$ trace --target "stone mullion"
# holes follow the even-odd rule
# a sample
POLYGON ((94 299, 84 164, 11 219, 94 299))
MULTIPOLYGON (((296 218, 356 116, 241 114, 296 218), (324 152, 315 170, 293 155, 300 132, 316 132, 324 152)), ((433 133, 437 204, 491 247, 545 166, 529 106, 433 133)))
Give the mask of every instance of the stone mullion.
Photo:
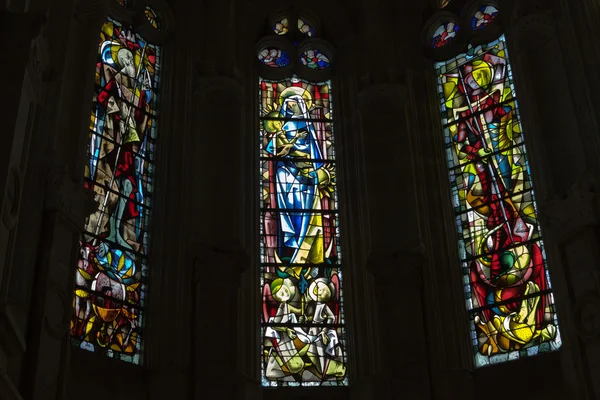
MULTIPOLYGON (((538 213, 543 235, 563 346, 559 354, 546 354, 547 364, 554 363, 564 371, 565 389, 555 387, 554 392, 564 391, 583 397, 600 396, 600 385, 593 383, 599 379, 588 380, 588 376, 599 376, 600 370, 596 371, 589 361, 599 357, 600 353, 594 346, 589 346, 580 338, 587 335, 586 328, 577 327, 581 322, 580 311, 600 313, 599 299, 600 281, 594 266, 581 260, 597 259, 597 217, 598 201, 595 195, 596 180, 590 172, 598 169, 598 147, 596 138, 592 138, 595 121, 592 117, 578 115, 593 113, 593 104, 585 104, 586 89, 582 92, 576 89, 592 84, 585 76, 578 72, 581 68, 571 46, 566 40, 565 23, 570 23, 567 16, 572 14, 541 4, 537 6, 526 2, 516 6, 506 24, 509 56, 512 62, 517 96, 521 110, 523 129, 533 176, 534 190, 537 195, 538 213), (591 375, 586 375, 585 370, 591 370, 591 375)), ((526 358, 524 362, 533 366, 535 361, 526 358)), ((600 330, 592 329, 592 336, 598 336, 600 330)))
POLYGON ((3 57, 0 63, 0 76, 4 76, 3 93, 3 105, 0 109, 0 118, 3 122, 3 143, 0 150, 0 336, 0 397, 8 399, 21 399, 17 389, 20 382, 20 367, 25 349, 25 336, 24 317, 11 301, 11 293, 14 289, 11 284, 13 276, 19 274, 19 270, 14 267, 15 247, 18 231, 24 176, 26 171, 32 128, 32 121, 40 102, 42 81, 48 68, 47 44, 43 39, 43 34, 39 33, 44 23, 45 4, 38 4, 39 8, 35 11, 18 9, 19 14, 2 11, 0 17, 3 32, 12 38, 6 44, 5 54, 10 54, 10 57, 3 57))
POLYGON ((42 224, 41 240, 34 270, 35 283, 31 301, 27 361, 25 371, 29 378, 23 389, 26 397, 41 400, 66 398, 70 348, 68 338, 68 331, 72 313, 74 267, 77 261, 78 245, 86 217, 95 210, 97 205, 91 192, 83 188, 82 181, 84 151, 80 147, 86 137, 90 105, 90 92, 82 88, 92 88, 97 36, 103 20, 108 12, 108 2, 103 0, 76 2, 73 9, 62 4, 56 6, 49 18, 49 35, 53 45, 63 44, 58 53, 62 56, 56 66, 58 76, 53 88, 45 94, 45 106, 38 117, 44 121, 37 121, 36 126, 46 143, 45 156, 37 160, 38 171, 46 171, 44 210, 38 224, 42 224), (59 98, 59 102, 52 102, 52 95, 59 98))
POLYGON ((193 284, 193 332, 191 349, 193 356, 192 369, 193 399, 216 398, 240 398, 245 390, 245 379, 240 375, 237 363, 238 341, 238 300, 241 275, 248 265, 248 260, 244 252, 238 249, 211 247, 196 242, 192 248, 194 275, 193 284))

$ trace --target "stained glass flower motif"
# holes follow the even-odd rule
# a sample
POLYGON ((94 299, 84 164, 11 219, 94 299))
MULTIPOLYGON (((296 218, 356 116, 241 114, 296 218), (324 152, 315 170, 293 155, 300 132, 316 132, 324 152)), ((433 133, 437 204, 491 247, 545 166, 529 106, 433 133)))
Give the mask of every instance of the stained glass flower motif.
POLYGON ((313 50, 308 50, 303 52, 300 58, 302 64, 312 69, 318 70, 325 69, 330 67, 330 62, 329 58, 319 51, 320 50, 315 49, 313 50))
POLYGON ((477 367, 508 361, 558 349, 561 345, 561 338, 540 226, 519 110, 505 40, 503 35, 497 40, 474 48, 447 61, 436 63, 439 97, 458 236, 466 305, 470 318, 472 343, 477 367))
POLYGON ((478 30, 483 29, 495 20, 498 15, 498 9, 491 5, 484 5, 478 9, 475 13, 472 18, 472 30, 478 30))
POLYGON ((159 30, 160 28, 160 22, 159 18, 157 14, 151 7, 147 6, 146 7, 144 12, 146 17, 150 23, 155 29, 159 30))
POLYGON ((275 24, 272 29, 275 34, 279 35, 283 35, 287 33, 288 31, 288 21, 287 17, 284 17, 275 24))
POLYGON ((452 21, 448 21, 439 25, 439 26, 434 32, 433 36, 431 40, 431 44, 433 48, 439 48, 445 46, 454 40, 458 32, 459 27, 456 23, 452 21))
POLYGON ((306 36, 311 37, 315 36, 314 28, 307 23, 303 20, 299 18, 298 21, 298 28, 299 32, 306 36))
POLYGON ((290 64, 290 58, 287 53, 283 50, 274 48, 268 48, 262 50, 258 55, 258 59, 264 64, 270 67, 276 68, 285 67, 290 64))

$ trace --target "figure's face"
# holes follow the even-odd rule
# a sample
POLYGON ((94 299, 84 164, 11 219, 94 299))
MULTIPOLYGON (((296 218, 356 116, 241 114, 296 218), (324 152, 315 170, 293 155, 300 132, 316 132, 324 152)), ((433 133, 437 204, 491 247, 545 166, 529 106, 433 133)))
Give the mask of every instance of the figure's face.
POLYGON ((295 115, 301 115, 302 113, 301 107, 300 106, 297 101, 291 100, 289 101, 288 102, 288 110, 289 110, 295 115))
POLYGON ((481 11, 477 11, 474 16, 475 16, 476 19, 481 19, 483 17, 483 13, 481 11))
POLYGON ((291 297, 291 293, 288 287, 284 285, 283 284, 280 288, 273 296, 275 299, 281 302, 287 302, 291 297))
POLYGON ((135 77, 135 70, 134 59, 133 55, 130 50, 124 49, 120 49, 117 55, 119 62, 122 66, 122 70, 130 77, 135 77))
POLYGON ((455 24, 451 22, 447 24, 447 30, 448 32, 452 32, 454 30, 455 24))
POLYGON ((331 295, 329 288, 325 284, 321 283, 317 284, 317 300, 320 302, 325 302, 329 300, 331 295))

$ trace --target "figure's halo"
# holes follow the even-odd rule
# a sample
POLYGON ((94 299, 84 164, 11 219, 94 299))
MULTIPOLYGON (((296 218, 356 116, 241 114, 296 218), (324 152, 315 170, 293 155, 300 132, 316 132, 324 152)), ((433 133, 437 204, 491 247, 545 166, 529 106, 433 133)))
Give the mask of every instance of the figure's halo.
POLYGON ((305 89, 300 87, 292 86, 283 90, 280 95, 278 101, 281 106, 287 97, 295 95, 301 96, 305 101, 307 110, 310 110, 312 106, 312 99, 310 93, 305 89))
POLYGON ((327 278, 322 277, 314 280, 309 286, 307 293, 312 300, 314 301, 318 301, 317 299, 317 295, 315 292, 316 286, 320 283, 321 283, 328 287, 330 291, 331 295, 330 301, 331 300, 335 298, 335 288, 332 286, 327 278))

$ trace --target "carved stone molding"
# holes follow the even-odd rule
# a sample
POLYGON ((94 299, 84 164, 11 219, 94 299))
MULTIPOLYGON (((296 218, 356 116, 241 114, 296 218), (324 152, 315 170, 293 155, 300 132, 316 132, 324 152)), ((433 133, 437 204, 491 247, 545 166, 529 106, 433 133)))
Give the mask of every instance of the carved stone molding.
POLYGON ((358 103, 362 114, 379 115, 393 114, 401 110, 406 104, 408 97, 408 90, 405 85, 389 83, 377 83, 371 85, 360 91, 358 98, 358 103))
POLYGON ((49 6, 50 0, 5 0, 4 3, 6 8, 9 12, 16 13, 28 13, 40 11, 47 10, 49 6))
POLYGON ((440 369, 432 371, 434 391, 434 398, 439 399, 453 399, 470 400, 475 398, 473 375, 472 371, 467 369, 440 369))
POLYGON ((574 322, 578 335, 585 341, 596 340, 600 335, 600 296, 596 293, 588 293, 578 297, 573 308, 574 322))
POLYGON ((84 188, 82 184, 73 181, 67 168, 63 166, 56 166, 48 171, 46 185, 45 209, 61 212, 73 223, 77 226, 82 228, 86 218, 96 210, 98 205, 94 198, 93 192, 84 188))
POLYGON ((408 283, 411 287, 420 288, 422 284, 422 271, 426 261, 425 249, 423 244, 419 242, 414 244, 410 250, 398 250, 391 252, 380 251, 372 249, 367 261, 367 268, 374 277, 377 286, 397 285, 404 283, 408 283))
POLYGON ((554 16, 549 12, 533 12, 519 17, 510 24, 509 31, 509 35, 514 38, 515 45, 523 50, 535 50, 541 47, 552 39, 555 34, 555 23, 554 16))
POLYGON ((22 331, 19 326, 14 315, 13 310, 9 305, 3 304, 0 308, 0 346, 4 354, 9 357, 24 353, 26 349, 25 332, 22 331))
POLYGON ((235 282, 239 283, 239 277, 244 271, 248 269, 250 261, 246 252, 240 248, 217 246, 212 246, 202 242, 197 241, 190 243, 189 247, 194 267, 194 283, 197 284, 201 282, 210 280, 212 285, 216 285, 231 286, 232 282, 229 278, 238 278, 235 282), (221 277, 215 281, 211 279, 216 277, 221 277))
POLYGON ((8 376, 1 368, 0 370, 0 394, 2 394, 4 400, 22 400, 22 396, 19 394, 17 389, 8 376))
POLYGON ((24 86, 33 101, 39 105, 42 95, 42 83, 52 81, 56 75, 56 71, 52 61, 50 50, 50 42, 47 31, 47 27, 45 24, 38 35, 32 40, 29 54, 29 58, 27 66, 27 73, 24 79, 24 86))
POLYGON ((109 0, 76 0, 74 7, 74 16, 79 22, 85 26, 94 27, 99 24, 108 15, 110 7, 109 4, 109 0))
POLYGON ((194 94, 203 98, 211 107, 222 108, 232 107, 234 105, 241 106, 243 102, 243 88, 239 81, 232 76, 213 74, 201 75, 199 72, 194 83, 194 94))
POLYGON ((71 306, 72 299, 65 289, 57 285, 53 285, 48 288, 47 296, 45 300, 45 306, 44 327, 49 336, 57 340, 61 340, 66 334, 68 330, 71 317, 71 306))
POLYGON ((544 223, 545 229, 550 230, 552 235, 560 239, 565 239, 585 227, 597 225, 600 220, 598 200, 595 187, 596 187, 594 178, 588 174, 578 181, 564 198, 556 199, 539 204, 540 212, 540 216, 544 223))
POLYGON ((18 219, 18 214, 20 203, 22 184, 22 175, 18 166, 12 165, 9 170, 7 177, 5 195, 3 200, 2 213, 2 220, 6 228, 10 230, 15 227, 18 219))

